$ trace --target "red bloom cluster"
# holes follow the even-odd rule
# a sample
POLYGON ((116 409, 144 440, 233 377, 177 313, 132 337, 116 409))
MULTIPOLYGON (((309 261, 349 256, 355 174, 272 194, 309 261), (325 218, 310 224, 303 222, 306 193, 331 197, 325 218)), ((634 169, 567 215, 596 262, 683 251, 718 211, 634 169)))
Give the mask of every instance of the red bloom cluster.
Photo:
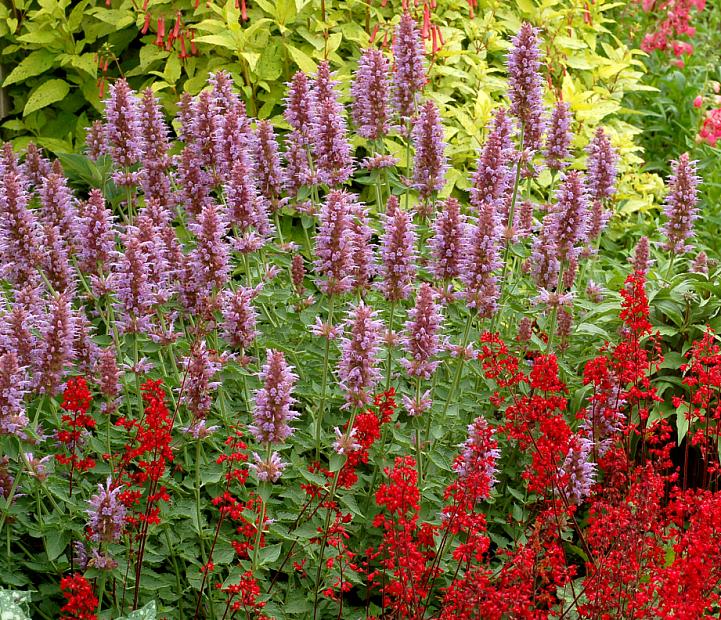
POLYGON ((650 53, 655 50, 666 51, 670 47, 679 65, 683 66, 682 55, 690 55, 693 51, 693 44, 676 39, 682 36, 694 37, 696 30, 691 24, 692 18, 691 10, 696 9, 699 13, 705 9, 705 0, 638 0, 642 5, 643 10, 657 19, 654 31, 646 34, 642 42, 641 47, 645 52, 650 53))
POLYGON ((255 620, 269 620, 268 617, 260 613, 266 603, 257 600, 262 592, 256 578, 253 575, 252 571, 247 571, 242 574, 237 583, 231 584, 224 587, 220 583, 216 585, 216 589, 220 589, 227 595, 226 608, 226 614, 230 609, 232 617, 236 612, 243 611, 246 618, 252 618, 255 620))
POLYGON ((707 112, 698 135, 701 140, 712 146, 716 146, 717 142, 721 139, 721 108, 714 108, 707 112))
POLYGON ((63 395, 61 407, 66 413, 62 415, 61 420, 70 430, 59 430, 57 434, 58 440, 65 445, 69 454, 56 454, 56 460, 60 463, 71 466, 71 470, 86 471, 95 467, 95 460, 89 457, 84 458, 76 453, 81 446, 84 433, 88 433, 95 428, 96 422, 88 413, 92 400, 91 394, 86 381, 83 377, 76 377, 68 380, 63 395))
POLYGON ((94 594, 91 585, 83 575, 76 574, 71 576, 63 577, 60 584, 63 595, 67 602, 61 609, 62 615, 60 620, 96 620, 95 612, 98 604, 98 599, 94 594))

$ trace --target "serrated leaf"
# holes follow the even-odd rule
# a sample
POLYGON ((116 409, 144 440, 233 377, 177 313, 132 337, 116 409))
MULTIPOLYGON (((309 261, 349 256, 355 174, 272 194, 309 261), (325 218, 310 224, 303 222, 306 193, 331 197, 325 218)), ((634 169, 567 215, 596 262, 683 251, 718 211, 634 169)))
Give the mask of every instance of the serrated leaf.
POLYGON ((63 99, 67 96, 70 90, 68 83, 61 79, 53 79, 41 84, 29 96, 23 111, 23 116, 26 116, 36 111, 63 99))

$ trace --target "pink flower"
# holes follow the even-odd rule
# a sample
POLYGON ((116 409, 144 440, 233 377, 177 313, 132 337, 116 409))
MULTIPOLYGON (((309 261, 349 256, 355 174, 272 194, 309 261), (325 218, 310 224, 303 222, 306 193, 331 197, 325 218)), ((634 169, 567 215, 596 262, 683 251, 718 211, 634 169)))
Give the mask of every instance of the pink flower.
POLYGON ((693 102, 694 108, 698 108, 702 107, 703 103, 703 99, 701 95, 697 95, 699 96, 696 96, 693 102))

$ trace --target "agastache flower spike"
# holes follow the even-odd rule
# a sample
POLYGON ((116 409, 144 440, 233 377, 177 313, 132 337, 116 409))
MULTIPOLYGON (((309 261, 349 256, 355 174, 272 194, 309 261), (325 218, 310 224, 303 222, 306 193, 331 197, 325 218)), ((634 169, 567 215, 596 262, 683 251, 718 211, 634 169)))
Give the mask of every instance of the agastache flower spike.
POLYGON ((224 190, 227 207, 227 218, 230 226, 236 227, 243 234, 258 225, 258 206, 261 199, 258 189, 256 177, 250 159, 243 149, 241 150, 233 164, 228 180, 224 186, 224 190))
POLYGON ((25 187, 24 179, 8 168, 0 181, 0 254, 2 258, 2 276, 15 284, 36 279, 36 266, 41 260, 41 246, 42 233, 34 211, 28 208, 29 199, 25 187))
POLYGON ((74 291, 75 281, 75 273, 70 263, 68 247, 58 228, 47 223, 44 228, 44 236, 43 249, 44 251, 42 267, 54 291, 59 292, 74 291))
POLYGON ((557 286, 560 264, 555 222, 553 213, 545 215, 540 233, 533 240, 528 266, 531 275, 538 288, 550 290, 557 286))
POLYGON ((56 394, 67 366, 73 361, 74 352, 73 345, 75 341, 75 322, 68 294, 58 294, 53 297, 48 318, 42 331, 41 343, 42 348, 39 353, 37 373, 34 380, 41 393, 52 395, 56 394))
MULTIPOLYGON (((142 128, 140 122, 138 110, 138 103, 126 80, 122 78, 110 86, 110 94, 106 103, 105 114, 106 118, 105 129, 105 140, 109 152, 115 164, 122 169, 127 169, 133 166, 141 159, 142 151, 142 128)), ((116 175, 116 182, 122 185, 131 185, 134 181, 134 175, 127 176, 119 171, 116 175)))
POLYGON ((387 212, 384 218, 384 231, 381 237, 381 247, 380 256, 381 260, 380 273, 382 280, 379 287, 386 299, 390 301, 399 301, 407 298, 410 292, 412 283, 416 274, 415 262, 416 258, 416 233, 411 214, 400 210, 396 196, 391 196, 388 201, 387 212))
POLYGON ((443 281, 455 279, 460 275, 462 256, 466 231, 465 217, 460 211, 460 203, 454 198, 447 198, 433 225, 434 234, 430 241, 430 245, 432 258, 431 269, 436 278, 443 281))
POLYGON ((115 349, 111 347, 100 350, 98 357, 97 367, 96 371, 101 394, 107 398, 110 402, 110 406, 105 408, 106 413, 115 408, 115 401, 119 396, 121 389, 119 380, 120 376, 120 372, 118 368, 115 349))
POLYGON ((685 243, 693 234, 694 221, 698 218, 698 190, 699 178, 696 174, 696 163, 690 160, 686 152, 676 161, 672 161, 672 173, 668 181, 668 193, 664 210, 667 220, 661 229, 667 240, 662 247, 671 254, 682 254, 690 250, 692 246, 685 243))
POLYGON ((616 191, 617 163, 618 155, 603 128, 599 127, 587 148, 588 159, 587 164, 588 185, 592 199, 601 201, 612 197, 616 191))
POLYGON ((307 139, 303 137, 300 133, 294 130, 289 133, 286 138, 286 149, 285 153, 286 165, 286 189, 291 194, 296 195, 301 187, 312 184, 313 180, 309 163, 309 152, 307 139))
POLYGON ((505 199, 511 184, 511 167, 513 155, 513 146, 511 140, 512 130, 511 123, 506 114, 506 108, 498 108, 489 127, 489 134, 479 157, 477 168, 472 180, 473 185, 470 191, 470 203, 479 212, 486 204, 498 209, 501 201, 505 199))
POLYGON ((557 251, 560 259, 568 259, 577 256, 578 245, 586 241, 588 233, 588 218, 587 191, 583 174, 574 170, 567 173, 556 194, 556 203, 550 215, 550 223, 556 239, 557 251))
POLYGON ((253 424, 248 428, 257 441, 262 444, 282 443, 294 432, 289 423, 297 418, 299 414, 291 408, 296 401, 292 396, 292 392, 298 377, 293 371, 293 367, 288 365, 282 352, 268 349, 266 353, 267 360, 259 375, 264 386, 255 393, 255 405, 253 413, 253 424))
POLYGON ((87 202, 81 204, 78 222, 78 238, 83 240, 79 245, 79 265, 81 270, 90 274, 96 274, 104 270, 107 263, 110 259, 115 247, 115 243, 111 211, 106 207, 104 198, 99 189, 91 189, 87 202))
POLYGON ((130 226, 122 236, 124 251, 116 253, 116 260, 114 264, 111 280, 114 285, 118 302, 116 309, 120 330, 127 333, 136 333, 150 330, 152 312, 155 299, 149 280, 149 273, 150 267, 148 263, 146 253, 137 228, 130 226))
POLYGON ((415 149, 413 187, 418 190, 421 200, 426 201, 445 186, 445 176, 448 166, 444 151, 445 147, 442 123, 438 109, 434 103, 429 100, 424 103, 416 120, 412 132, 413 142, 415 149))
POLYGON ((107 152, 107 145, 105 135, 105 129, 101 120, 95 120, 90 127, 86 128, 87 133, 85 142, 86 144, 86 152, 89 158, 96 160, 102 155, 107 152))
POLYGON ((264 459, 254 452, 253 457, 255 462, 248 464, 249 469, 254 471, 259 482, 265 482, 274 483, 278 481, 287 465, 280 457, 277 452, 273 452, 268 459, 264 459))
POLYGON ((559 100, 552 113, 548 129, 544 153, 547 167, 551 170, 558 171, 564 169, 568 164, 567 160, 570 154, 570 147, 572 136, 570 129, 570 107, 568 103, 559 100))
POLYGON ((633 254, 629 259, 633 267, 634 271, 639 272, 646 273, 652 263, 650 257, 649 238, 643 235, 638 241, 633 254))
POLYGON ((337 370, 341 388, 345 394, 346 403, 345 407, 362 407, 372 402, 372 392, 380 377, 380 371, 377 367, 383 323, 376 319, 377 313, 361 301, 357 306, 351 307, 345 325, 350 334, 342 338, 341 345, 341 356, 337 370))
POLYGON ((273 211, 278 209, 284 181, 281 166, 278 145, 272 125, 269 121, 257 121, 255 160, 260 192, 270 204, 273 211))
POLYGON ((410 355, 410 359, 402 358, 400 362, 406 370, 409 376, 422 378, 428 380, 432 375, 440 362, 432 360, 440 352, 439 331, 443 319, 436 301, 436 295, 429 283, 422 283, 417 291, 415 307, 409 311, 409 320, 405 325, 405 333, 403 339, 404 348, 410 355))
POLYGON ((375 271, 374 251, 375 247, 372 241, 373 231, 370 226, 367 208, 362 203, 354 203, 351 207, 351 215, 350 232, 352 239, 353 272, 352 273, 354 291, 364 291, 370 288, 370 280, 375 271))
POLYGON ((36 187, 40 186, 44 178, 50 174, 51 170, 50 162, 43 156, 41 151, 34 142, 29 142, 26 148, 25 160, 23 166, 23 171, 30 183, 36 187))
POLYGON ((596 464, 589 460, 593 445, 592 441, 587 438, 581 437, 570 448, 560 472, 561 478, 568 477, 567 484, 565 489, 566 497, 569 503, 579 505, 589 495, 595 478, 596 464))
POLYGON ((301 71, 297 71, 293 76, 289 84, 285 102, 286 104, 284 115, 290 126, 300 135, 306 138, 310 136, 312 119, 311 115, 312 99, 310 86, 310 82, 307 75, 301 71))
POLYGON ((183 360, 182 365, 186 373, 185 383, 183 387, 182 400, 192 414, 194 420, 198 418, 206 418, 210 412, 212 401, 212 394, 221 383, 211 381, 220 369, 220 364, 212 359, 205 342, 201 341, 192 348, 189 356, 183 360))
POLYGON ((211 202, 205 206, 197 222, 188 226, 196 237, 196 246, 192 253, 192 262, 195 268, 194 278, 196 283, 196 290, 208 299, 214 291, 220 291, 227 283, 230 269, 229 264, 229 249, 224 237, 226 233, 227 226, 220 214, 217 206, 211 202))
POLYGON ((352 111, 353 120, 358 130, 359 135, 370 140, 376 140, 387 134, 390 129, 390 112, 389 108, 390 88, 390 67, 388 61, 380 50, 370 48, 363 51, 359 60, 358 67, 351 89, 351 93, 353 98, 352 111))
POLYGON ((86 512, 89 516, 88 527, 92 533, 91 539, 98 543, 114 543, 119 541, 122 534, 126 512, 126 508, 118 497, 122 490, 122 486, 112 486, 112 479, 108 478, 105 486, 99 484, 97 493, 88 501, 89 507, 86 512))
POLYGON ((312 134, 313 152, 319 181, 332 187, 342 184, 347 181, 353 171, 350 145, 347 138, 346 122, 343 113, 343 107, 338 100, 337 83, 333 80, 328 61, 323 61, 319 65, 312 92, 312 134))
POLYGON ((541 60, 541 53, 538 38, 538 29, 524 21, 518 34, 513 38, 512 47, 507 60, 509 95, 511 102, 510 112, 517 118, 522 129, 523 137, 523 147, 536 151, 541 149, 544 129, 543 106, 543 80, 540 72, 541 60))
POLYGON ((395 31, 392 46, 394 61, 393 79, 394 93, 394 101, 397 112, 402 119, 409 119, 415 112, 416 99, 422 90, 426 82, 424 62, 424 44, 414 19, 408 12, 404 12, 395 31))
POLYGON ((354 262, 352 254, 353 240, 351 229, 351 213, 350 208, 352 200, 351 195, 344 191, 334 190, 329 193, 322 208, 320 215, 320 225, 315 240, 315 253, 317 258, 315 262, 315 269, 323 279, 318 284, 319 288, 327 295, 343 294, 352 290, 354 262))
POLYGON ((75 208, 73 195, 63 175, 52 172, 42 181, 39 193, 42 217, 45 222, 57 228, 60 234, 67 244, 70 252, 74 253, 75 245, 81 245, 78 233, 77 213, 75 208))
POLYGON ((141 131, 142 141, 143 163, 144 167, 163 170, 169 167, 170 163, 168 152, 170 147, 168 126, 167 128, 159 102, 152 89, 148 87, 142 93, 139 109, 139 124, 141 131))
POLYGON ((468 228, 465 253, 462 265, 461 278, 465 286, 464 297, 469 307, 476 309, 480 318, 491 318, 497 310, 500 291, 497 278, 493 273, 501 267, 500 254, 502 229, 499 222, 498 214, 492 205, 486 205, 479 213, 475 223, 468 228))
POLYGON ((247 349, 251 346, 257 335, 256 323, 257 319, 257 312, 251 303, 256 293, 254 289, 241 287, 234 291, 226 291, 223 298, 222 313, 223 317, 222 330, 222 337, 232 346, 236 348, 247 349))
POLYGON ((186 146, 177 159, 177 185, 179 189, 177 200, 191 216, 195 217, 199 216, 203 209, 211 200, 210 196, 212 181, 211 177, 202 167, 202 162, 190 146, 186 146))
POLYGON ((461 446, 461 450, 453 465, 454 470, 465 484, 465 489, 470 498, 477 502, 488 498, 491 490, 495 484, 497 471, 496 464, 500 456, 497 441, 494 436, 495 431, 481 415, 468 426, 468 436, 466 440, 461 446))
POLYGON ((29 421, 26 414, 24 399, 29 387, 25 370, 18 365, 18 358, 13 350, 0 355, 0 434, 11 434, 20 438, 24 437, 24 431, 29 421))

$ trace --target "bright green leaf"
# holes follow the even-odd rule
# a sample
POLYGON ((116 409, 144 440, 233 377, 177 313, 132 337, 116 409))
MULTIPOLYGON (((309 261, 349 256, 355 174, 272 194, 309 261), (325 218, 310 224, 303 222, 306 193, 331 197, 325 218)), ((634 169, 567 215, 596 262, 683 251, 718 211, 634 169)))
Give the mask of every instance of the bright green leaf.
POLYGON ((70 88, 67 82, 61 79, 53 79, 42 83, 29 96, 23 111, 23 116, 26 116, 36 111, 63 99, 68 95, 70 88))

